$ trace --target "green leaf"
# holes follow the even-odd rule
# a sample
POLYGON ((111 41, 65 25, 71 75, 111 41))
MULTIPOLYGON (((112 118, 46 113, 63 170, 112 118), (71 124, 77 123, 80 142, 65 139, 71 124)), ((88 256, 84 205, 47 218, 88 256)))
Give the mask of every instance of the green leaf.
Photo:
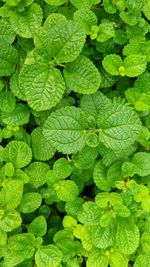
POLYGON ((99 31, 98 35, 96 39, 99 42, 104 42, 115 36, 114 25, 112 22, 102 22, 99 26, 99 31))
POLYGON ((69 177, 72 172, 72 170, 68 160, 64 158, 59 158, 59 159, 55 161, 53 168, 53 170, 56 176, 60 178, 58 179, 64 179, 68 177, 69 177))
POLYGON ((76 60, 71 63, 67 64, 66 68, 64 70, 64 75, 66 84, 69 89, 76 92, 83 94, 92 94, 96 92, 99 88, 101 80, 100 74, 98 70, 95 66, 90 59, 84 56, 80 55, 76 60))
POLYGON ((7 233, 2 230, 0 230, 0 246, 2 246, 6 245, 7 241, 7 233))
POLYGON ((77 186, 74 181, 68 180, 64 180, 59 182, 54 185, 54 188, 57 194, 59 200, 67 202, 68 201, 73 201, 78 197, 79 191, 78 187, 77 186))
MULTIPOLYGON (((150 19, 150 5, 149 0, 146 0, 144 4, 144 6, 143 10, 144 14, 149 21, 150 19)), ((146 265, 146 267, 147 267, 147 266, 146 265)))
POLYGON ((20 263, 27 259, 31 258, 33 256, 35 249, 35 238, 33 234, 27 233, 24 233, 20 234, 14 235, 10 237, 4 251, 4 260, 5 266, 15 266, 20 263))
POLYGON ((19 78, 19 82, 20 90, 25 92, 25 96, 28 103, 34 110, 40 111, 49 109, 55 106, 61 99, 65 91, 65 84, 62 76, 60 71, 59 70, 54 68, 52 69, 45 65, 41 66, 36 64, 37 65, 23 65, 23 67, 20 73, 19 78))
POLYGON ((4 91, 4 90, 0 92, 0 107, 1 111, 6 112, 6 111, 9 112, 13 111, 15 109, 16 101, 15 96, 9 91, 4 91))
POLYGON ((105 228, 100 227, 102 226, 95 227, 97 228, 93 230, 92 237, 92 241, 95 247, 96 246, 98 248, 105 249, 114 245, 115 241, 115 237, 116 231, 114 224, 110 224, 105 228))
POLYGON ((149 267, 150 265, 150 256, 145 254, 141 255, 143 254, 140 255, 137 257, 133 266, 136 267, 144 267, 142 266, 146 267, 149 267))
POLYGON ((107 178, 107 167, 103 164, 101 160, 99 160, 96 164, 94 168, 93 178, 95 183, 98 188, 104 191, 109 191, 111 187, 111 185, 107 178))
POLYGON ((116 250, 116 251, 113 252, 109 254, 109 262, 111 267, 128 267, 128 258, 123 254, 116 250))
POLYGON ((12 44, 15 39, 16 35, 12 28, 11 24, 6 20, 8 19, 2 18, 0 20, 0 43, 5 43, 5 44, 7 43, 12 44))
POLYGON ((117 215, 121 217, 129 217, 131 214, 130 209, 129 211, 129 207, 128 209, 125 205, 120 204, 116 204, 118 205, 114 206, 114 210, 116 214, 117 215))
POLYGON ((137 169, 136 173, 140 176, 146 176, 150 174, 150 154, 145 152, 137 152, 139 153, 134 154, 132 161, 132 163, 136 165, 136 169, 137 169))
POLYGON ((31 163, 28 167, 24 169, 25 173, 27 174, 29 178, 29 182, 33 188, 37 188, 45 184, 47 180, 47 176, 46 178, 47 173, 49 170, 50 169, 48 164, 47 164, 43 162, 35 162, 31 163))
POLYGON ((7 210, 3 212, 3 215, 1 219, 0 220, 0 229, 6 232, 10 232, 15 229, 19 227, 21 225, 22 221, 21 217, 17 211, 13 210, 9 209, 11 210, 7 210))
POLYGON ((6 157, 5 161, 8 162, 12 162, 15 168, 22 168, 29 164, 31 162, 32 156, 32 152, 30 148, 25 142, 21 141, 18 141, 17 140, 9 142, 5 149, 5 153, 6 157))
POLYGON ((119 55, 111 54, 112 55, 107 55, 102 62, 104 68, 108 73, 112 75, 117 76, 120 74, 119 70, 122 65, 122 60, 120 56, 119 55))
POLYGON ((139 244, 139 240, 140 236, 138 227, 128 219, 120 219, 118 222, 116 237, 116 242, 119 249, 122 253, 129 255, 135 252, 139 244))
POLYGON ((31 213, 38 209, 40 206, 42 202, 42 198, 41 194, 40 194, 36 192, 32 192, 24 194, 20 204, 19 208, 22 213, 31 213))
POLYGON ((16 33, 22 37, 27 38, 32 38, 38 31, 42 21, 42 12, 41 8, 38 4, 34 3, 33 4, 26 8, 27 9, 23 12, 13 11, 13 12, 10 18, 11 25, 13 29, 16 33))
POLYGON ((78 215, 78 219, 82 224, 91 225, 98 225, 100 220, 101 210, 94 202, 89 201, 85 202, 82 206, 82 208, 79 212, 78 215))
POLYGON ((28 123, 30 115, 30 112, 27 106, 23 104, 19 104, 21 103, 17 104, 16 105, 16 106, 14 110, 10 112, 7 112, 7 110, 3 111, 1 117, 1 118, 3 122, 4 123, 10 125, 18 126, 21 125, 28 123))
POLYGON ((39 216, 37 217, 30 223, 28 227, 28 231, 29 233, 33 233, 34 235, 39 236, 41 237, 45 235, 47 231, 47 224, 46 220, 44 216, 39 216))
POLYGON ((128 147, 134 143, 138 137, 140 133, 141 129, 141 123, 138 116, 134 111, 127 107, 121 104, 116 104, 105 106, 102 111, 100 111, 98 119, 98 125, 100 129, 99 136, 100 140, 105 146, 114 150, 124 149, 128 147))
POLYGON ((86 123, 84 119, 84 116, 82 112, 79 108, 71 107, 67 107, 56 111, 56 112, 52 113, 45 123, 43 129, 44 136, 51 142, 52 146, 56 148, 59 152, 68 153, 68 154, 75 153, 79 151, 84 147, 85 143, 85 133, 84 129, 86 129, 86 123))
POLYGON ((131 55, 125 58, 124 62, 123 60, 123 65, 125 69, 125 75, 129 77, 136 77, 143 73, 146 69, 147 64, 146 59, 146 57, 141 55, 133 55, 135 54, 131 55))
POLYGON ((36 160, 39 160, 44 161, 48 160, 54 156, 55 150, 51 145, 51 141, 50 143, 46 138, 45 140, 43 133, 43 129, 39 127, 38 127, 34 129, 31 134, 31 145, 33 154, 33 158, 36 160))
POLYGON ((93 250, 89 256, 87 262, 87 267, 107 267, 108 265, 108 260, 106 256, 101 254, 101 250, 100 249, 97 249, 93 250))
POLYGON ((150 212, 150 195, 143 197, 141 204, 141 206, 145 212, 150 212))
POLYGON ((23 182, 20 180, 14 180, 8 179, 4 181, 2 185, 3 186, 1 191, 0 194, 0 198, 2 198, 2 204, 6 206, 7 209, 12 209, 16 208, 19 204, 22 198, 23 192, 23 182))
POLYGON ((56 246, 52 245, 48 245, 46 246, 40 247, 37 251, 35 255, 35 261, 37 265, 37 267, 43 267, 48 266, 55 267, 59 267, 61 262, 62 257, 62 253, 56 246))
POLYGON ((74 14, 74 20, 79 23, 82 27, 85 33, 89 35, 90 33, 91 28, 92 26, 97 24, 97 18, 95 14, 88 8, 84 8, 86 9, 81 9, 76 11, 74 14))
POLYGON ((44 48, 48 53, 50 57, 50 58, 54 58, 56 63, 61 64, 59 63, 64 63, 71 62, 77 58, 77 57, 80 53, 83 47, 85 40, 85 35, 82 29, 78 23, 70 20, 68 22, 65 18, 65 17, 59 14, 51 14, 47 19, 43 27, 36 36, 35 39, 35 44, 37 48, 44 48))
POLYGON ((17 50, 12 46, 8 44, 3 43, 1 44, 0 55, 0 76, 8 76, 12 74, 14 72, 16 64, 18 63, 18 60, 19 58, 17 50))

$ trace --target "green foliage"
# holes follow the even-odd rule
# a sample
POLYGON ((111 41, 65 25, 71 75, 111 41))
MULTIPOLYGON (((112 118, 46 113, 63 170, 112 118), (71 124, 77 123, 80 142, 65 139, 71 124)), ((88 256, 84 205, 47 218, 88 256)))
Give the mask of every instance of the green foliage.
POLYGON ((0 267, 7 267, 103 267, 150 267, 150 126, 150 4, 150 0, 7 0, 0 0, 0 7, 0 194, 0 267))

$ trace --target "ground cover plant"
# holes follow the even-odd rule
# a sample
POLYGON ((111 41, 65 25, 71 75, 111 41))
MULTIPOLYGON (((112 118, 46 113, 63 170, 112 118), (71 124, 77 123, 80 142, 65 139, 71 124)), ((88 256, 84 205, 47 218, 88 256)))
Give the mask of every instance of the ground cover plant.
POLYGON ((0 267, 86 267, 150 267, 150 112, 150 4, 150 0, 0 0, 0 7, 0 149, 0 267))

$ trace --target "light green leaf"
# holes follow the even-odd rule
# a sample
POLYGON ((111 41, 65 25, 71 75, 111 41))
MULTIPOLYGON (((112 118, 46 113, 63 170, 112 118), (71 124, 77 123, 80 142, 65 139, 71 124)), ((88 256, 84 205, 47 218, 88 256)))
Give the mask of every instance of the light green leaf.
POLYGON ((119 69, 122 65, 122 60, 120 56, 113 54, 109 55, 107 55, 102 62, 104 68, 108 73, 112 75, 117 76, 120 74, 119 71, 119 69))
POLYGON ((4 246, 7 242, 7 233, 2 230, 0 230, 0 246, 4 246))
POLYGON ((64 180, 59 182, 54 185, 54 188, 57 194, 59 200, 67 202, 68 201, 73 201, 78 197, 79 191, 78 187, 77 186, 74 181, 68 180, 64 180))
POLYGON ((32 257, 34 253, 35 249, 35 238, 33 234, 27 233, 24 233, 20 234, 14 235, 10 237, 4 251, 4 262, 6 267, 12 266, 12 267, 17 265, 22 262, 26 259, 28 259, 32 257))
POLYGON ((128 267, 128 258, 124 255, 118 251, 117 250, 109 254, 109 262, 111 267, 128 267))
POLYGON ((31 134, 31 146, 33 154, 33 158, 36 160, 39 160, 44 161, 48 160, 53 157, 54 153, 55 153, 55 149, 52 147, 51 142, 50 142, 46 139, 45 138, 43 134, 43 129, 39 127, 38 127, 34 129, 31 134))
MULTIPOLYGON (((144 6, 143 10, 144 14, 149 21, 150 19, 150 4, 149 0, 146 0, 144 4, 144 6)), ((146 266, 145 265, 145 267, 146 267, 146 266)))
POLYGON ((42 198, 41 194, 40 194, 36 192, 32 192, 24 194, 20 204, 20 207, 19 208, 22 213, 31 213, 35 211, 35 210, 39 208, 42 202, 42 198))
POLYGON ((7 112, 7 110, 3 111, 1 117, 1 118, 3 122, 4 123, 10 125, 18 126, 21 125, 28 123, 30 115, 30 113, 29 109, 26 105, 22 104, 18 103, 20 104, 16 104, 16 106, 14 110, 10 112, 7 112))
POLYGON ((125 75, 129 77, 136 77, 143 73, 146 69, 147 64, 146 59, 146 57, 141 55, 135 55, 133 54, 125 58, 124 62, 123 60, 123 65, 125 69, 125 75))
POLYGON ((14 110, 15 109, 16 101, 15 96, 10 92, 12 91, 4 91, 4 90, 0 92, 0 107, 1 111, 6 112, 10 112, 14 110))
POLYGON ((43 132, 45 137, 51 142, 52 146, 56 148, 59 152, 68 153, 68 154, 73 153, 75 153, 79 151, 84 147, 85 143, 85 133, 84 128, 85 130, 87 126, 82 112, 79 108, 71 107, 67 107, 56 111, 56 112, 52 113, 51 115, 46 121, 43 128, 43 132))
POLYGON ((12 209, 16 208, 19 204, 22 198, 23 192, 23 182, 20 180, 14 180, 8 179, 4 181, 2 185, 3 186, 1 191, 0 194, 0 200, 2 197, 2 205, 6 206, 7 209, 12 209))
POLYGON ((38 4, 34 3, 33 4, 26 8, 27 9, 23 12, 13 11, 13 12, 10 18, 11 25, 13 29, 16 33, 22 37, 27 38, 32 38, 38 31, 42 21, 42 10, 40 6, 38 4))
POLYGON ((149 267, 150 265, 150 256, 146 254, 141 255, 143 254, 140 255, 137 257, 133 266, 136 267, 149 267))
POLYGON ((99 136, 100 140, 105 146, 114 150, 124 149, 128 147, 134 143, 140 134, 141 128, 141 123, 139 118, 136 112, 125 106, 124 105, 115 103, 116 104, 105 106, 102 111, 100 111, 98 119, 98 125, 100 129, 99 136))
POLYGON ((95 14, 88 8, 84 8, 86 9, 81 9, 76 11, 74 14, 74 20, 79 23, 82 27, 85 33, 89 35, 90 33, 91 28, 92 26, 97 24, 97 18, 95 14))
POLYGON ((17 228, 21 225, 22 221, 21 217, 17 211, 13 210, 6 210, 3 215, 0 220, 0 229, 6 232, 10 232, 17 228))
POLYGON ((129 209, 129 208, 122 204, 118 204, 114 206, 114 210, 116 214, 117 215, 121 217, 129 217, 131 214, 130 210, 129 209))
POLYGON ((93 148, 86 146, 77 154, 73 155, 72 159, 75 166, 79 169, 88 169, 93 166, 96 158, 98 154, 98 152, 97 148, 93 148))
POLYGON ((56 176, 60 178, 58 179, 64 179, 68 177, 72 172, 72 170, 68 160, 64 158, 59 158, 59 159, 55 161, 53 168, 53 170, 56 176))
POLYGON ((28 227, 28 231, 29 233, 33 233, 36 237, 37 236, 41 237, 45 235, 47 231, 47 225, 46 220, 44 216, 39 216, 37 217, 30 223, 28 227))
POLYGON ((115 36, 114 25, 112 22, 102 22, 99 26, 99 31, 98 35, 96 39, 99 42, 105 42, 111 38, 115 36))
POLYGON ((116 238, 116 242, 119 249, 122 253, 129 255, 135 252, 139 244, 139 240, 140 236, 138 227, 129 219, 119 219, 117 229, 116 238))
POLYGON ((150 174, 150 154, 145 152, 139 152, 135 154, 134 155, 132 161, 132 163, 136 165, 137 167, 136 166, 137 170, 136 173, 140 176, 146 176, 150 174))
POLYGON ((83 94, 92 94, 96 92, 99 88, 101 80, 101 78, 100 74, 98 70, 95 66, 90 59, 84 56, 79 56, 76 60, 71 63, 67 64, 66 68, 64 70, 64 75, 66 84, 69 89, 76 92, 83 94))
POLYGON ((83 47, 85 40, 85 35, 82 29, 78 23, 70 20, 67 21, 65 17, 63 15, 59 14, 51 14, 47 19, 43 27, 36 36, 35 39, 35 44, 37 48, 44 48, 48 53, 50 57, 50 58, 54 58, 56 63, 60 64, 61 63, 66 63, 75 60, 80 53, 83 47))
POLYGON ((82 224, 91 225, 98 225, 100 220, 101 210, 94 202, 89 201, 85 202, 82 206, 82 208, 79 212, 78 215, 78 219, 82 224))
POLYGON ((0 76, 8 76, 12 74, 14 72, 16 64, 18 63, 18 60, 19 58, 17 50, 12 46, 8 44, 3 43, 1 44, 0 55, 0 76))
POLYGON ((100 249, 97 249, 93 250, 89 256, 87 262, 87 267, 107 267, 108 265, 108 260, 106 256, 101 254, 101 250, 100 249))
POLYGON ((5 149, 5 153, 6 157, 5 161, 8 162, 12 162, 15 168, 22 168, 29 164, 31 162, 32 156, 32 152, 30 148, 25 142, 21 141, 18 141, 17 140, 9 142, 5 149))
POLYGON ((37 65, 23 65, 23 67, 20 73, 19 78, 19 82, 20 90, 25 92, 25 96, 28 103, 33 109, 38 111, 47 110, 56 105, 61 99, 65 91, 65 84, 62 76, 60 71, 59 70, 54 68, 52 69, 45 65, 41 66, 36 64, 37 65))
POLYGON ((37 251, 35 255, 35 261, 37 265, 37 267, 44 267, 48 266, 53 267, 59 267, 61 262, 62 257, 62 253, 56 246, 52 245, 48 245, 46 246, 40 247, 37 251))
POLYGON ((111 185, 107 178, 107 167, 103 164, 101 160, 99 160, 96 164, 94 168, 93 178, 95 183, 98 188, 104 191, 109 191, 111 187, 111 185))
POLYGON ((108 249, 106 248, 113 246, 114 242, 115 242, 115 238, 116 230, 114 224, 110 224, 105 228, 100 227, 102 226, 95 227, 97 228, 93 230, 92 237, 92 241, 95 247, 96 246, 98 248, 104 249, 108 249))
POLYGON ((33 188, 37 188, 45 184, 47 179, 46 175, 50 168, 49 169, 49 165, 43 162, 35 162, 31 163, 28 167, 24 169, 25 172, 28 176, 30 180, 29 181, 29 182, 33 188))
POLYGON ((141 204, 141 206, 145 212, 150 212, 150 195, 143 197, 141 204))
POLYGON ((6 43, 4 44, 8 43, 11 44, 15 39, 16 34, 15 33, 12 28, 10 23, 6 20, 8 19, 2 18, 0 20, 0 43, 6 43))
POLYGON ((101 208, 106 208, 108 204, 109 200, 109 193, 107 192, 103 192, 105 193, 98 193, 96 196, 95 201, 97 205, 101 208))

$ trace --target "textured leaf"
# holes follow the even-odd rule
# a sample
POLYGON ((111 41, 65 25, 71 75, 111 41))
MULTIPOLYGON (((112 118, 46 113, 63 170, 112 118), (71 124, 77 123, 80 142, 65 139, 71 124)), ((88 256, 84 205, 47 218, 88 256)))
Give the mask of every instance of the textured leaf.
POLYGON ((107 267, 108 265, 108 260, 106 256, 101 254, 101 250, 97 249, 95 249, 89 256, 87 262, 87 267, 107 267))
POLYGON ((109 247, 113 246, 113 245, 115 241, 115 230, 116 230, 113 224, 111 224, 105 228, 103 228, 100 226, 96 227, 95 231, 94 229, 93 232, 92 237, 92 241, 95 247, 96 246, 98 248, 105 249, 109 247))
POLYGON ((19 141, 15 140, 15 141, 8 142, 10 143, 6 146, 5 150, 6 158, 6 162, 12 162, 14 166, 14 167, 18 168, 22 168, 29 164, 31 162, 32 156, 32 152, 30 148, 25 142, 21 141, 19 141))
POLYGON ((56 112, 52 113, 50 117, 47 120, 44 125, 44 129, 43 131, 44 135, 58 151, 69 154, 71 153, 75 153, 83 148, 85 144, 85 134, 84 130, 86 127, 86 123, 84 120, 84 118, 81 110, 74 107, 67 107, 56 111, 56 112))
POLYGON ((140 236, 138 227, 134 224, 128 220, 124 219, 123 219, 118 222, 117 232, 116 235, 116 239, 117 245, 120 251, 125 254, 129 255, 135 252, 139 244, 139 238, 140 236))
POLYGON ((58 6, 62 5, 67 1, 65 0, 44 0, 46 3, 52 6, 58 6))
POLYGON ((29 111, 28 107, 23 104, 16 104, 16 106, 14 110, 10 112, 7 112, 6 110, 2 112, 1 118, 3 122, 4 123, 10 125, 18 126, 21 125, 28 123, 30 115, 30 111, 29 111))
POLYGON ((124 255, 118 251, 115 251, 109 255, 109 259, 110 265, 112 267, 128 267, 128 258, 124 255))
POLYGON ((10 112, 14 110, 15 109, 16 101, 15 96, 9 91, 4 91, 4 90, 0 92, 0 109, 5 112, 8 111, 6 112, 10 112))
POLYGON ((46 139, 45 138, 43 134, 43 129, 39 127, 38 127, 32 131, 31 136, 31 145, 34 159, 37 160, 45 161, 48 160, 53 157, 54 153, 55 153, 55 149, 52 147, 51 142, 50 142, 46 139))
POLYGON ((93 202, 89 201, 87 202, 82 205, 82 209, 79 211, 78 215, 78 219, 81 223, 89 225, 95 225, 99 224, 101 212, 101 209, 93 202))
POLYGON ((71 201, 75 200, 78 196, 79 192, 78 188, 74 181, 68 180, 65 180, 61 181, 55 184, 54 187, 55 190, 59 199, 59 200, 67 202, 67 201, 71 201))
POLYGON ((115 36, 114 26, 112 22, 104 22, 100 24, 99 27, 99 31, 98 35, 96 39, 99 42, 104 42, 115 36))
POLYGON ((134 164, 138 167, 135 168, 137 168, 136 173, 140 176, 146 176, 150 174, 150 154, 145 152, 139 152, 135 154, 134 155, 132 160, 133 164, 134 164))
POLYGON ((22 37, 27 38, 32 38, 39 29, 40 26, 42 21, 42 12, 41 8, 38 4, 34 3, 27 8, 26 11, 22 12, 21 13, 16 11, 14 12, 13 13, 10 19, 11 25, 13 29, 16 33, 22 37))
MULTIPOLYGON (((144 14, 147 18, 149 21, 150 19, 150 5, 149 0, 146 0, 144 6, 143 10, 144 14)), ((147 267, 146 265, 145 267, 147 267)))
POLYGON ((134 77, 138 76, 143 73, 146 69, 147 64, 146 59, 146 57, 141 55, 133 55, 135 54, 131 55, 125 58, 124 63, 123 61, 123 65, 125 69, 125 75, 129 76, 130 77, 134 77))
POLYGON ((74 20, 78 22, 82 27, 84 31, 86 34, 90 34, 90 31, 92 26, 97 24, 97 18, 95 14, 88 8, 84 8, 86 9, 81 9, 76 11, 74 14, 74 20))
POLYGON ((111 185, 107 178, 107 169, 105 165, 103 164, 101 160, 99 160, 96 164, 94 168, 93 178, 95 183, 98 188, 104 191, 109 191, 111 187, 111 185))
POLYGON ((10 232, 15 229, 19 227, 21 225, 22 221, 22 220, 18 212, 14 210, 6 210, 4 213, 3 217, 0 220, 0 229, 6 232, 10 232))
POLYGON ((34 162, 32 163, 24 170, 25 172, 28 176, 30 180, 29 181, 29 182, 33 188, 37 188, 41 186, 46 183, 47 177, 46 178, 47 173, 49 170, 49 165, 43 162, 34 162))
POLYGON ((140 255, 137 257, 133 266, 136 267, 149 267, 150 265, 150 256, 146 254, 141 255, 143 254, 140 255))
POLYGON ((98 119, 98 125, 100 129, 101 129, 99 134, 100 140, 105 146, 114 150, 123 149, 127 148, 127 147, 135 142, 139 135, 141 130, 141 123, 137 114, 132 110, 126 107, 121 104, 114 104, 109 106, 105 106, 102 111, 100 111, 98 119))
POLYGON ((9 238, 6 247, 4 255, 4 260, 5 266, 15 266, 20 263, 27 259, 31 258, 33 256, 35 249, 35 238, 33 234, 27 233, 21 233, 23 234, 14 235, 9 238))
POLYGON ((64 70, 64 75, 66 84, 69 89, 76 92, 83 94, 92 94, 96 92, 99 88, 101 80, 100 74, 94 64, 87 57, 83 56, 79 56, 76 60, 71 63, 67 64, 66 68, 64 70))
POLYGON ((77 154, 73 155, 73 159, 72 157, 74 163, 77 168, 82 169, 88 169, 93 166, 96 158, 98 154, 98 152, 96 148, 93 148, 86 146, 77 154))
POLYGON ((36 36, 35 39, 35 44, 37 48, 44 48, 48 53, 50 57, 51 58, 55 58, 56 63, 66 63, 75 60, 80 53, 83 47, 85 40, 85 35, 82 29, 79 24, 73 21, 67 21, 65 17, 63 15, 57 14, 51 14, 47 19, 43 27, 36 36))
POLYGON ((65 90, 65 84, 62 76, 60 71, 57 69, 50 69, 46 66, 34 65, 24 65, 20 73, 19 80, 19 82, 20 90, 25 92, 25 96, 27 101, 32 108, 38 111, 46 110, 51 108, 52 107, 53 107, 59 102, 63 95, 65 90))
POLYGON ((0 193, 0 198, 2 198, 2 202, 1 204, 5 205, 7 209, 12 209, 16 208, 19 204, 22 198, 23 192, 23 182, 20 180, 12 180, 8 179, 3 182, 3 187, 0 193))
POLYGON ((43 267, 48 266, 55 267, 59 267, 61 262, 62 257, 62 253, 56 246, 52 245, 46 245, 48 246, 44 246, 38 249, 35 255, 35 259, 37 266, 38 267, 43 267))
POLYGON ((4 43, 4 45, 2 42, 0 52, 0 76, 8 76, 12 74, 14 72, 16 64, 18 63, 18 60, 19 58, 17 50, 12 46, 4 43))
POLYGON ((116 76, 120 74, 119 71, 119 69, 122 65, 122 60, 120 56, 113 54, 111 55, 107 55, 104 59, 102 63, 104 68, 109 74, 114 75, 116 76))
POLYGON ((3 43, 7 43, 11 44, 15 39, 15 35, 16 35, 12 28, 10 23, 4 18, 1 18, 0 21, 0 42, 3 43))
POLYGON ((36 192, 32 192, 24 194, 20 204, 20 207, 19 208, 22 213, 30 213, 34 211, 40 207, 42 200, 41 194, 40 194, 36 192))
POLYGON ((30 223, 28 227, 28 231, 29 233, 33 233, 34 235, 39 236, 41 237, 45 235, 47 231, 47 225, 46 220, 44 216, 39 216, 37 217, 30 223))

